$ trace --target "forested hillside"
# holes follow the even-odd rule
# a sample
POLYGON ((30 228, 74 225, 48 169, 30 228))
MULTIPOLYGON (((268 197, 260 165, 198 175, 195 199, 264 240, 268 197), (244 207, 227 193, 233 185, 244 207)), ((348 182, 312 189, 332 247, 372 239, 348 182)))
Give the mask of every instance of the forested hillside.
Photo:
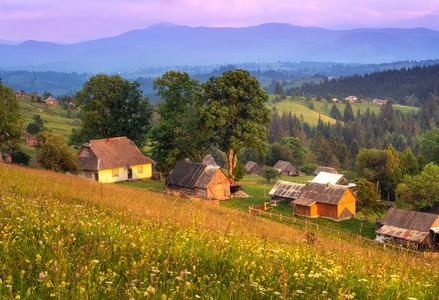
MULTIPOLYGON (((437 94, 439 91, 439 64, 429 66, 419 66, 411 68, 404 68, 396 70, 390 70, 362 75, 364 76, 357 75, 328 80, 316 85, 305 84, 298 90, 300 94, 308 94, 326 96, 327 94, 336 95, 340 97, 345 97, 349 95, 356 95, 357 97, 393 99, 397 103, 404 105, 419 106, 427 101, 429 93, 437 94)), ((293 93, 292 89, 286 93, 293 93)))

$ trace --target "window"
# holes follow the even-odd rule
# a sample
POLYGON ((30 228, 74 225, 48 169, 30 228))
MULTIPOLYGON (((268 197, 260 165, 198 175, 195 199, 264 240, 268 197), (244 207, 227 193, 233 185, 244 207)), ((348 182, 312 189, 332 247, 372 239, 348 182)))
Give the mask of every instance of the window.
POLYGON ((112 177, 115 178, 113 177, 118 177, 119 175, 119 169, 117 168, 115 169, 113 169, 112 172, 112 177))
POLYGON ((138 166, 138 174, 142 174, 143 172, 143 166, 138 166))

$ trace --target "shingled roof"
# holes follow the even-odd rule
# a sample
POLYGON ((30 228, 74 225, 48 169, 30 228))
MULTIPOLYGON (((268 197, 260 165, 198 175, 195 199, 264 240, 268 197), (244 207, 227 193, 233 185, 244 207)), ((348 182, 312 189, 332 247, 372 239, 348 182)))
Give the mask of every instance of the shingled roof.
POLYGON ((382 221, 383 226, 375 232, 379 234, 387 235, 411 241, 418 242, 422 241, 429 233, 430 229, 434 226, 438 219, 439 215, 435 214, 426 213, 393 208, 390 209, 382 221))
POLYGON ((298 198, 301 192, 305 185, 306 184, 302 184, 279 180, 273 187, 269 193, 271 195, 285 198, 294 199, 298 198))
POLYGON ((78 153, 78 156, 84 148, 90 150, 94 155, 87 157, 82 156, 77 158, 80 166, 83 170, 93 170, 91 171, 104 170, 118 168, 135 165, 150 164, 156 163, 153 160, 142 154, 133 141, 124 136, 123 137, 119 137, 104 139, 92 140, 88 143, 84 144, 78 153))
POLYGON ((167 185, 171 185, 183 187, 188 188, 207 188, 207 187, 216 173, 220 168, 219 166, 215 166, 196 163, 184 162, 179 161, 175 166, 171 172, 166 178, 165 183, 167 185))
POLYGON ((308 182, 302 189, 300 195, 297 199, 292 202, 292 204, 304 205, 305 206, 310 206, 316 202, 334 205, 338 204, 349 187, 345 186, 337 185, 332 185, 310 182, 308 182))

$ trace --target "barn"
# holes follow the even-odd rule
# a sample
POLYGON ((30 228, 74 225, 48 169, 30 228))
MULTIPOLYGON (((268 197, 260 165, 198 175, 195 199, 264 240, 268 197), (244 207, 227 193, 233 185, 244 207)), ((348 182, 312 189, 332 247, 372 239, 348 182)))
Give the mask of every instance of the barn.
POLYGON ((178 162, 170 173, 165 179, 166 191, 183 193, 187 195, 207 199, 226 199, 231 197, 230 187, 231 183, 229 179, 222 169, 218 166, 207 165, 198 163, 184 162, 178 162))
POLYGON ((270 191, 269 193, 272 197, 272 200, 279 202, 290 202, 293 200, 298 198, 305 184, 296 183, 287 181, 279 180, 273 187, 270 191))
POLYGON ((385 217, 381 220, 377 220, 376 239, 380 241, 390 240, 403 245, 411 244, 417 246, 430 245, 436 239, 439 225, 439 215, 435 214, 420 212, 405 210, 391 207, 385 217))
POLYGON ((310 217, 322 217, 338 221, 341 220, 348 219, 355 216, 356 212, 356 204, 357 198, 349 187, 345 186, 308 182, 302 189, 299 197, 290 203, 295 207, 295 214, 310 217))
POLYGON ((320 172, 325 172, 334 174, 338 174, 337 170, 335 168, 323 166, 318 166, 314 172, 313 175, 317 176, 320 172))
POLYGON ((292 166, 290 162, 279 160, 273 167, 273 168, 278 170, 282 175, 298 176, 300 175, 298 170, 293 166, 292 166))
POLYGON ((253 161, 248 161, 246 165, 245 166, 248 175, 261 175, 262 173, 262 169, 260 165, 253 161))

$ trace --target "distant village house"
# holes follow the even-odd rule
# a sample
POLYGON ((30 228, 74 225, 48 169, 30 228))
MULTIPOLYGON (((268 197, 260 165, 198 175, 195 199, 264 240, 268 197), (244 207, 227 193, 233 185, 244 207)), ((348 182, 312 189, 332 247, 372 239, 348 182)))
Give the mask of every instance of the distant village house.
POLYGON ((246 165, 245 166, 248 175, 261 175, 262 173, 262 167, 260 165, 253 161, 248 161, 246 165))
POLYGON ((104 183, 110 183, 133 180, 150 179, 152 175, 152 166, 155 162, 143 154, 131 140, 126 137, 116 137, 114 138, 92 140, 82 146, 77 155, 77 158, 81 171, 80 175, 104 183))
POLYGON ((282 175, 297 176, 299 176, 300 175, 298 170, 288 162, 287 161, 279 160, 273 167, 273 168, 278 170, 282 175))
POLYGON ((317 176, 310 181, 312 182, 325 184, 329 183, 333 185, 338 184, 339 184, 344 181, 347 181, 347 179, 341 174, 327 173, 329 172, 320 171, 317 176))
POLYGON ((35 146, 39 143, 38 142, 35 136, 30 136, 26 137, 26 145, 31 146, 35 146))
POLYGON ((347 102, 352 103, 356 103, 357 101, 357 97, 355 96, 348 96, 346 99, 347 102))
POLYGON ((170 192, 175 192, 184 194, 190 196, 208 199, 225 199, 230 198, 231 194, 230 188, 231 184, 229 179, 222 169, 218 166, 207 165, 198 163, 184 162, 178 162, 170 173, 166 178, 165 182, 166 190, 170 192))
POLYGON ((49 96, 45 101, 46 104, 51 105, 58 105, 59 103, 59 101, 55 99, 51 96, 49 96))
POLYGON ((388 100, 380 99, 373 99, 372 102, 372 104, 380 105, 384 105, 387 104, 388 100))
POLYGON ((324 172, 329 173, 338 174, 337 170, 335 168, 322 166, 318 166, 314 172, 313 175, 317 176, 320 172, 324 172))

